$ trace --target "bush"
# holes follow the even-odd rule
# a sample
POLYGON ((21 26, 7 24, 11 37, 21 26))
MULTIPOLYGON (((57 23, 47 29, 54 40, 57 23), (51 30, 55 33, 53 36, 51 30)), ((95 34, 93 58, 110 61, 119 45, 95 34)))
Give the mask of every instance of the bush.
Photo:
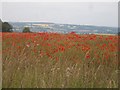
POLYGON ((23 32, 24 33, 26 33, 31 32, 29 27, 24 27, 23 32))
POLYGON ((12 25, 11 25, 7 22, 3 22, 2 25, 2 32, 13 32, 12 29, 13 28, 12 25))

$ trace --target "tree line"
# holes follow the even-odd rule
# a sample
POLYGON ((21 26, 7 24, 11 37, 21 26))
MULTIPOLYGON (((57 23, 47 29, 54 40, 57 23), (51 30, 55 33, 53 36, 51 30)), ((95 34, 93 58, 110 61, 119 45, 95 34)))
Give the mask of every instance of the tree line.
POLYGON ((0 20, 0 32, 13 32, 12 27, 13 29, 12 25, 11 25, 7 22, 2 22, 1 18, 0 20))
MULTIPOLYGON (((13 32, 13 26, 7 22, 2 22, 1 18, 0 21, 0 32, 13 32)), ((29 27, 24 27, 23 32, 24 33, 31 32, 29 27)))

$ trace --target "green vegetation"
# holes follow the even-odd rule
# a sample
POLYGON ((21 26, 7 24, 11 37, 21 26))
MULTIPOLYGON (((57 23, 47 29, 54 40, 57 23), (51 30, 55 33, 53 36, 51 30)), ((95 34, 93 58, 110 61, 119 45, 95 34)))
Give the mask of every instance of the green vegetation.
POLYGON ((12 25, 11 25, 7 22, 2 22, 0 18, 0 31, 5 32, 13 32, 12 29, 13 28, 12 25))
POLYGON ((2 62, 3 70, 2 74, 3 78, 2 85, 3 88, 117 88, 118 86, 118 52, 117 48, 118 42, 118 37, 116 36, 88 35, 78 35, 74 33, 68 34, 45 33, 44 33, 3 33, 3 37, 2 50, 2 62))
POLYGON ((23 33, 27 33, 31 32, 29 27, 24 27, 23 32, 23 33))

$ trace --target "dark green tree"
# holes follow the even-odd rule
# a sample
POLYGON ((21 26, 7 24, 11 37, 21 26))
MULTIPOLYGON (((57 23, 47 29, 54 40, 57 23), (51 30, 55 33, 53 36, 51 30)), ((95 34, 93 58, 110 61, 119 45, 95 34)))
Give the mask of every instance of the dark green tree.
POLYGON ((12 25, 11 25, 7 22, 2 22, 2 32, 13 32, 12 29, 13 28, 12 25))
POLYGON ((2 32, 2 22, 0 18, 0 32, 2 32))
POLYGON ((29 27, 24 27, 23 32, 23 33, 27 33, 31 32, 29 27))

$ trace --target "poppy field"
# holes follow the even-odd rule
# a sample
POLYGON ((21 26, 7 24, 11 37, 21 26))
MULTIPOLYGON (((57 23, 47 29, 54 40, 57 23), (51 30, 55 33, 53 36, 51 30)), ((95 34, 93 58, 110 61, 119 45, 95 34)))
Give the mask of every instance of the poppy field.
POLYGON ((2 87, 5 88, 117 88, 118 86, 118 52, 120 51, 118 48, 118 38, 120 38, 120 37, 113 35, 82 35, 72 32, 67 34, 51 33, 2 33, 2 87))

